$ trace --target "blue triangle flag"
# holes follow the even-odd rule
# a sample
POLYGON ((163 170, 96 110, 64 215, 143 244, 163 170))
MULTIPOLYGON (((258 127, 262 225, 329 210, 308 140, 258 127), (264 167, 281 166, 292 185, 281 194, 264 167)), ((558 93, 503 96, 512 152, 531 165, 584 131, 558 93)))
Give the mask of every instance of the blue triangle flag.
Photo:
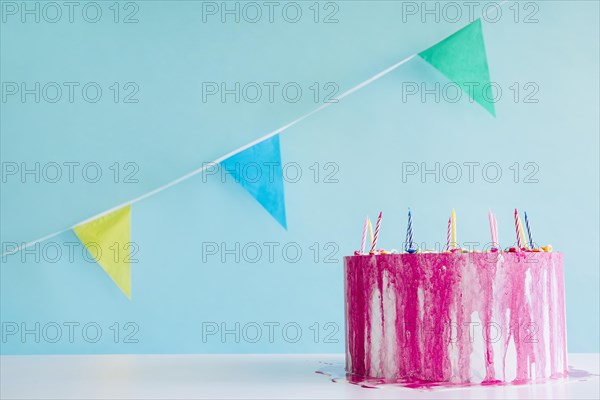
POLYGON ((287 230, 283 182, 283 176, 281 160, 279 135, 275 135, 222 161, 221 166, 251 195, 287 230))

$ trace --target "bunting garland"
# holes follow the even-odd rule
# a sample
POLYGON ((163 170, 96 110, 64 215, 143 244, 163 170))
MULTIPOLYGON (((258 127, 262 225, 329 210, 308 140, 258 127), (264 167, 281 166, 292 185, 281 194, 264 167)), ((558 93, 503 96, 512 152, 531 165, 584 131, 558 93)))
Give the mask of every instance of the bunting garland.
MULTIPOLYGON (((472 99, 486 109, 491 115, 495 116, 494 103, 485 92, 490 86, 489 71, 481 23, 479 19, 422 52, 410 56, 349 89, 337 97, 338 101, 383 77, 418 56, 438 70, 449 79, 458 84, 472 99)), ((126 296, 131 299, 131 281, 129 255, 131 214, 131 205, 180 183, 206 170, 210 165, 203 166, 177 179, 154 190, 104 213, 69 228, 59 231, 6 252, 2 256, 9 255, 72 229, 91 255, 126 296), (119 257, 114 256, 114 245, 119 247, 119 257)), ((294 125, 337 102, 328 102, 253 142, 214 161, 227 171, 283 228, 287 229, 284 189, 279 134, 294 125), (254 168, 255 174, 251 176, 247 170, 251 164, 254 168)))

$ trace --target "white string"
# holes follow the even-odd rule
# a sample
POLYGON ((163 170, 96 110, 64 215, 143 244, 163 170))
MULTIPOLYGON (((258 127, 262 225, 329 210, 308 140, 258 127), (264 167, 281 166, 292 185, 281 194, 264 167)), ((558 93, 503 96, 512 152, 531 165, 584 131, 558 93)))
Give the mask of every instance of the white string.
POLYGON ((71 230, 78 226, 85 224, 122 208, 136 203, 159 193, 188 179, 204 171, 209 167, 217 164, 253 146, 284 131, 320 111, 334 104, 353 93, 368 85, 386 75, 417 56, 414 54, 393 65, 371 77, 339 95, 336 99, 324 104, 279 128, 219 158, 168 183, 138 197, 107 210, 69 227, 24 244, 2 254, 2 257, 14 254, 22 250, 71 230))
MULTIPOLYGON (((218 158, 211 163, 209 163, 151 191, 119 205, 98 214, 69 227, 55 232, 30 242, 25 243, 10 251, 3 253, 1 257, 14 254, 22 250, 71 230, 78 226, 85 224, 127 206, 134 204, 159 193, 188 179, 204 171, 209 167, 217 164, 253 146, 282 132, 334 104, 336 104, 342 99, 348 96, 370 84, 393 71, 417 56, 417 52, 369 78, 339 95, 336 99, 326 103, 279 128, 233 151, 218 158)), ((500 7, 509 0, 499 3, 500 7)))

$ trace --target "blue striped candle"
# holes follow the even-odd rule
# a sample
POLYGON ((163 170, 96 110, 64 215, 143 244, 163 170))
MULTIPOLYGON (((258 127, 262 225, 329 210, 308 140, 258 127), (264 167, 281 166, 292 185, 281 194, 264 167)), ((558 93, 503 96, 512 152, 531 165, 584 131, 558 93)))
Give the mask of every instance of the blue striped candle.
POLYGON ((412 223, 412 216, 410 208, 409 207, 408 216, 408 222, 406 239, 405 250, 409 253, 413 253, 417 251, 413 248, 413 244, 412 223))
POLYGON ((528 217, 526 212, 524 212, 525 221, 528 234, 528 235, 530 246, 532 249, 534 248, 531 231, 530 226, 528 221, 528 217))

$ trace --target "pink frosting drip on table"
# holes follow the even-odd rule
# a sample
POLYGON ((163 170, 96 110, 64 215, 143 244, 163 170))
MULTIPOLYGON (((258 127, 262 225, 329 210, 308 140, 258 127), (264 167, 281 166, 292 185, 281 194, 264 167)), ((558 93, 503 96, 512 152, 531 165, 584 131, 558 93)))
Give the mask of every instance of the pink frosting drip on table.
POLYGON ((346 370, 350 377, 376 379, 388 382, 473 382, 473 353, 481 354, 481 383, 488 384, 504 382, 511 375, 516 382, 567 376, 563 261, 562 253, 516 253, 458 253, 369 255, 345 257, 346 339, 346 370), (479 347, 472 339, 470 329, 473 315, 477 315, 481 325, 483 341, 479 347), (508 350, 516 354, 516 363, 507 363, 508 350))

